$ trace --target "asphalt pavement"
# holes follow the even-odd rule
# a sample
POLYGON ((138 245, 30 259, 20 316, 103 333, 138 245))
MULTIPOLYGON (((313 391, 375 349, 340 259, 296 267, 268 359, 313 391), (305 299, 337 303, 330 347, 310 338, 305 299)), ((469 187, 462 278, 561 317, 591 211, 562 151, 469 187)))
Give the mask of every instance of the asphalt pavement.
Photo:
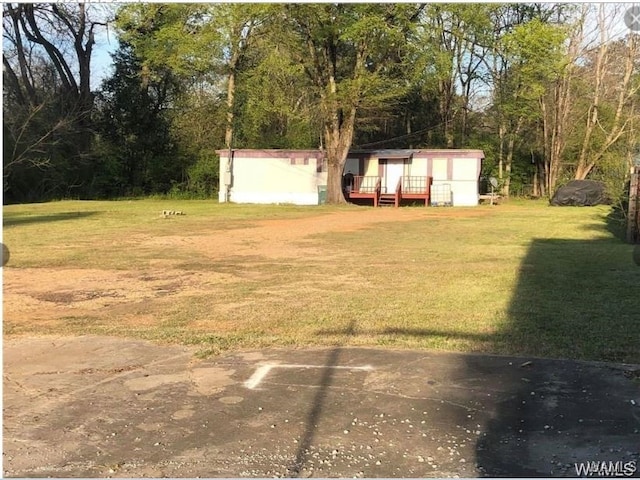
POLYGON ((204 360, 195 359, 192 349, 117 338, 87 336, 75 338, 51 337, 7 339, 4 343, 4 426, 3 465, 5 477, 521 477, 585 476, 585 468, 627 476, 640 476, 640 366, 500 356, 362 348, 282 349, 236 352, 204 360))

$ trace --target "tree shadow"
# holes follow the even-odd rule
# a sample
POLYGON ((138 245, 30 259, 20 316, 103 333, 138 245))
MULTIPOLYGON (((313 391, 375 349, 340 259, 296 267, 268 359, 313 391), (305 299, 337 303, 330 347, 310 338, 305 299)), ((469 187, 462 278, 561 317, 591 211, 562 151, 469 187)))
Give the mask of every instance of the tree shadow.
MULTIPOLYGON (((304 431, 299 442, 294 461, 287 469, 289 478, 299 478, 301 473, 307 462, 310 452, 310 448, 313 444, 319 423, 325 407, 327 403, 327 395, 333 383, 335 372, 334 367, 340 365, 340 357, 343 347, 337 346, 331 350, 326 361, 317 391, 312 403, 311 408, 306 418, 304 431)), ((350 324, 343 330, 343 335, 350 336, 354 335, 355 320, 351 320, 350 324)))
POLYGON ((605 220, 605 224, 607 231, 619 239, 626 242, 626 229, 628 220, 627 217, 629 209, 630 185, 630 181, 628 180, 625 185, 623 192, 618 201, 614 201, 610 211, 605 220))
POLYGON ((619 364, 597 365, 593 363, 552 360, 559 357, 616 362, 640 362, 640 270, 632 264, 627 245, 613 238, 592 240, 537 239, 532 242, 520 268, 518 281, 508 309, 508 323, 501 333, 517 353, 533 355, 530 360, 506 370, 502 383, 502 394, 496 401, 492 415, 476 445, 476 461, 480 474, 491 477, 550 476, 576 476, 575 463, 591 461, 633 462, 636 454, 623 445, 627 438, 639 443, 638 425, 633 419, 633 403, 611 404, 620 400, 609 392, 632 396, 638 389, 626 377, 619 364))
POLYGON ((532 242, 520 267, 519 276, 508 310, 508 322, 501 333, 514 346, 513 351, 554 358, 565 357, 580 359, 621 362, 640 361, 640 336, 632 337, 629 333, 640 328, 639 294, 637 288, 640 278, 640 271, 632 262, 630 246, 611 237, 591 240, 537 239, 532 242))
MULTIPOLYGON (((640 373, 634 366, 623 367, 623 363, 640 363, 640 269, 631 262, 630 246, 614 238, 609 237, 593 240, 533 239, 519 269, 518 276, 507 312, 507 321, 498 333, 468 333, 426 327, 416 328, 392 327, 366 330, 354 327, 317 330, 317 335, 326 336, 381 335, 456 338, 480 343, 495 353, 511 354, 517 356, 464 355, 457 383, 469 389, 468 399, 471 403, 474 386, 492 393, 484 400, 482 433, 475 442, 475 462, 478 475, 492 477, 529 477, 576 476, 575 464, 590 461, 633 462, 638 460, 638 452, 630 444, 640 445, 639 420, 630 399, 640 400, 638 384, 630 377, 640 373), (606 364, 590 362, 584 360, 612 362, 606 364), (481 388, 472 382, 481 381, 481 388)), ((324 394, 320 391, 306 427, 312 426, 321 412, 324 394)), ((323 381, 325 388, 330 385, 332 372, 328 370, 323 381)), ((338 362, 339 349, 332 352, 330 362, 338 362)), ((305 461, 300 449, 297 461, 305 461)))
POLYGON ((64 212, 41 215, 35 215, 19 213, 19 214, 9 213, 3 212, 3 227, 25 225, 39 223, 45 223, 85 218, 100 213, 97 211, 77 211, 75 212, 64 212))

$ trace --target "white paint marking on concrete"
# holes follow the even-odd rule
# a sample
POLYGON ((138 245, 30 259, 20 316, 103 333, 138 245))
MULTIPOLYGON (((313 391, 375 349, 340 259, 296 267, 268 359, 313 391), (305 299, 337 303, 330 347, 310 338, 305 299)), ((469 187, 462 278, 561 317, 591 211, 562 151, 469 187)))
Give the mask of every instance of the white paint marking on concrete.
POLYGON ((253 389, 259 385, 263 378, 267 375, 274 365, 270 364, 266 364, 268 365, 263 365, 257 368, 253 375, 245 382, 245 387, 249 389, 253 389))
POLYGON ((340 366, 320 365, 298 364, 265 364, 258 367, 254 373, 244 384, 247 389, 255 389, 273 368, 294 368, 307 369, 314 368, 319 369, 326 368, 348 370, 371 371, 375 369, 371 365, 357 366, 340 366))

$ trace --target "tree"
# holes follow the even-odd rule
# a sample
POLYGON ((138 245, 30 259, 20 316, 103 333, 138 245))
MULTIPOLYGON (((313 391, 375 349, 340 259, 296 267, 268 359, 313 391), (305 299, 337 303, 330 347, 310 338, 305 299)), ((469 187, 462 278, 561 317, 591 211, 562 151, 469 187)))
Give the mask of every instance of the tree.
POLYGON ((21 196, 19 185, 25 183, 17 177, 27 175, 31 184, 30 196, 39 191, 43 194, 58 194, 71 185, 82 185, 85 179, 76 171, 90 152, 92 135, 90 118, 93 105, 93 96, 90 89, 91 62, 96 28, 107 25, 104 16, 84 4, 9 4, 3 6, 4 42, 3 49, 4 107, 3 130, 5 135, 4 156, 4 190, 16 199, 21 196), (60 170, 55 176, 57 185, 40 188, 33 185, 34 179, 39 177, 45 184, 54 167, 60 170))
POLYGON ((98 147, 105 167, 97 181, 96 190, 108 196, 136 195, 168 191, 174 181, 184 176, 185 167, 180 163, 175 144, 171 141, 169 121, 167 111, 175 97, 178 87, 176 80, 168 70, 149 78, 143 76, 140 59, 136 56, 131 46, 123 42, 114 55, 114 74, 103 82, 98 99, 98 113, 94 116, 98 133, 98 147))
POLYGON ((195 85, 200 89, 196 94, 200 99, 204 90, 215 96, 222 88, 226 91, 226 100, 224 146, 230 150, 234 145, 234 132, 236 124, 237 98, 237 81, 244 61, 251 47, 255 31, 262 23, 269 8, 259 4, 131 4, 123 7, 118 14, 118 24, 123 38, 131 44, 143 62, 143 67, 151 73, 157 69, 169 68, 182 82, 188 95, 190 86, 195 85), (227 84, 223 87, 221 79, 227 84))
POLYGON ((411 5, 375 4, 288 4, 282 7, 282 14, 286 27, 287 45, 296 61, 303 66, 310 83, 309 87, 317 99, 328 166, 327 203, 345 203, 342 191, 342 176, 348 152, 352 144, 358 115, 369 109, 379 108, 387 102, 396 99, 406 91, 405 75, 409 65, 403 64, 408 38, 422 8, 411 5))
POLYGON ((429 6, 421 17, 418 41, 423 59, 423 73, 438 99, 439 115, 442 146, 453 148, 457 145, 465 145, 469 134, 469 121, 474 91, 482 77, 485 59, 490 45, 491 19, 495 5, 434 4, 429 6))
POLYGON ((609 165, 614 173, 621 169, 612 164, 612 158, 618 155, 622 163, 628 152, 613 153, 628 138, 634 127, 634 102, 640 86, 637 81, 639 58, 639 47, 636 35, 629 35, 625 40, 615 40, 611 38, 612 27, 619 19, 619 11, 614 7, 602 5, 596 11, 593 6, 587 5, 579 9, 571 22, 567 22, 568 38, 565 44, 561 71, 541 101, 544 162, 548 194, 552 195, 556 185, 561 178, 585 178, 595 169, 609 165))
POLYGON ((257 43, 239 75, 237 116, 241 119, 237 128, 236 145, 245 145, 251 148, 316 148, 319 143, 319 121, 313 96, 309 90, 303 67, 291 58, 289 50, 280 44, 273 28, 257 43))
POLYGON ((146 68, 169 68, 177 75, 186 78, 196 75, 215 75, 226 78, 226 86, 227 124, 225 132, 225 146, 231 149, 234 125, 236 85, 240 66, 250 47, 254 30, 262 23, 265 9, 260 5, 237 4, 131 4, 123 7, 118 14, 118 25, 125 40, 131 44, 142 59, 146 68))
POLYGON ((539 117, 539 103, 546 93, 548 84, 557 78, 562 67, 562 44, 565 38, 565 33, 561 27, 544 22, 535 18, 527 22, 519 25, 503 36, 500 42, 502 61, 507 65, 495 86, 494 95, 498 103, 499 119, 499 149, 500 165, 504 164, 505 172, 502 191, 508 197, 515 150, 522 142, 522 132, 528 123, 535 122, 539 117))
POLYGON ((584 132, 575 172, 575 179, 584 179, 605 155, 621 138, 631 126, 633 115, 630 107, 640 87, 640 82, 633 80, 640 66, 640 41, 637 35, 630 34, 622 41, 613 41, 609 36, 612 27, 606 23, 616 20, 616 11, 606 13, 605 5, 601 4, 598 11, 599 44, 589 54, 596 56, 591 61, 591 68, 582 70, 591 77, 589 83, 591 87, 589 91, 590 104, 587 112, 584 132), (612 112, 607 118, 602 111, 607 108, 603 103, 609 100, 612 112), (599 141, 592 141, 601 132, 599 141))

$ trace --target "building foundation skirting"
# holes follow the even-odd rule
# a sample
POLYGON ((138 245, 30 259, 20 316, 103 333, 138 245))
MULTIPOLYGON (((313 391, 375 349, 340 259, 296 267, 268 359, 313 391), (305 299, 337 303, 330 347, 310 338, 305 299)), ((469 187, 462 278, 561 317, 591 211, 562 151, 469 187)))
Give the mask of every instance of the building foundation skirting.
POLYGON ((257 192, 235 192, 232 190, 230 197, 230 202, 235 203, 271 204, 284 204, 307 205, 318 205, 318 193, 282 192, 275 193, 257 192))

